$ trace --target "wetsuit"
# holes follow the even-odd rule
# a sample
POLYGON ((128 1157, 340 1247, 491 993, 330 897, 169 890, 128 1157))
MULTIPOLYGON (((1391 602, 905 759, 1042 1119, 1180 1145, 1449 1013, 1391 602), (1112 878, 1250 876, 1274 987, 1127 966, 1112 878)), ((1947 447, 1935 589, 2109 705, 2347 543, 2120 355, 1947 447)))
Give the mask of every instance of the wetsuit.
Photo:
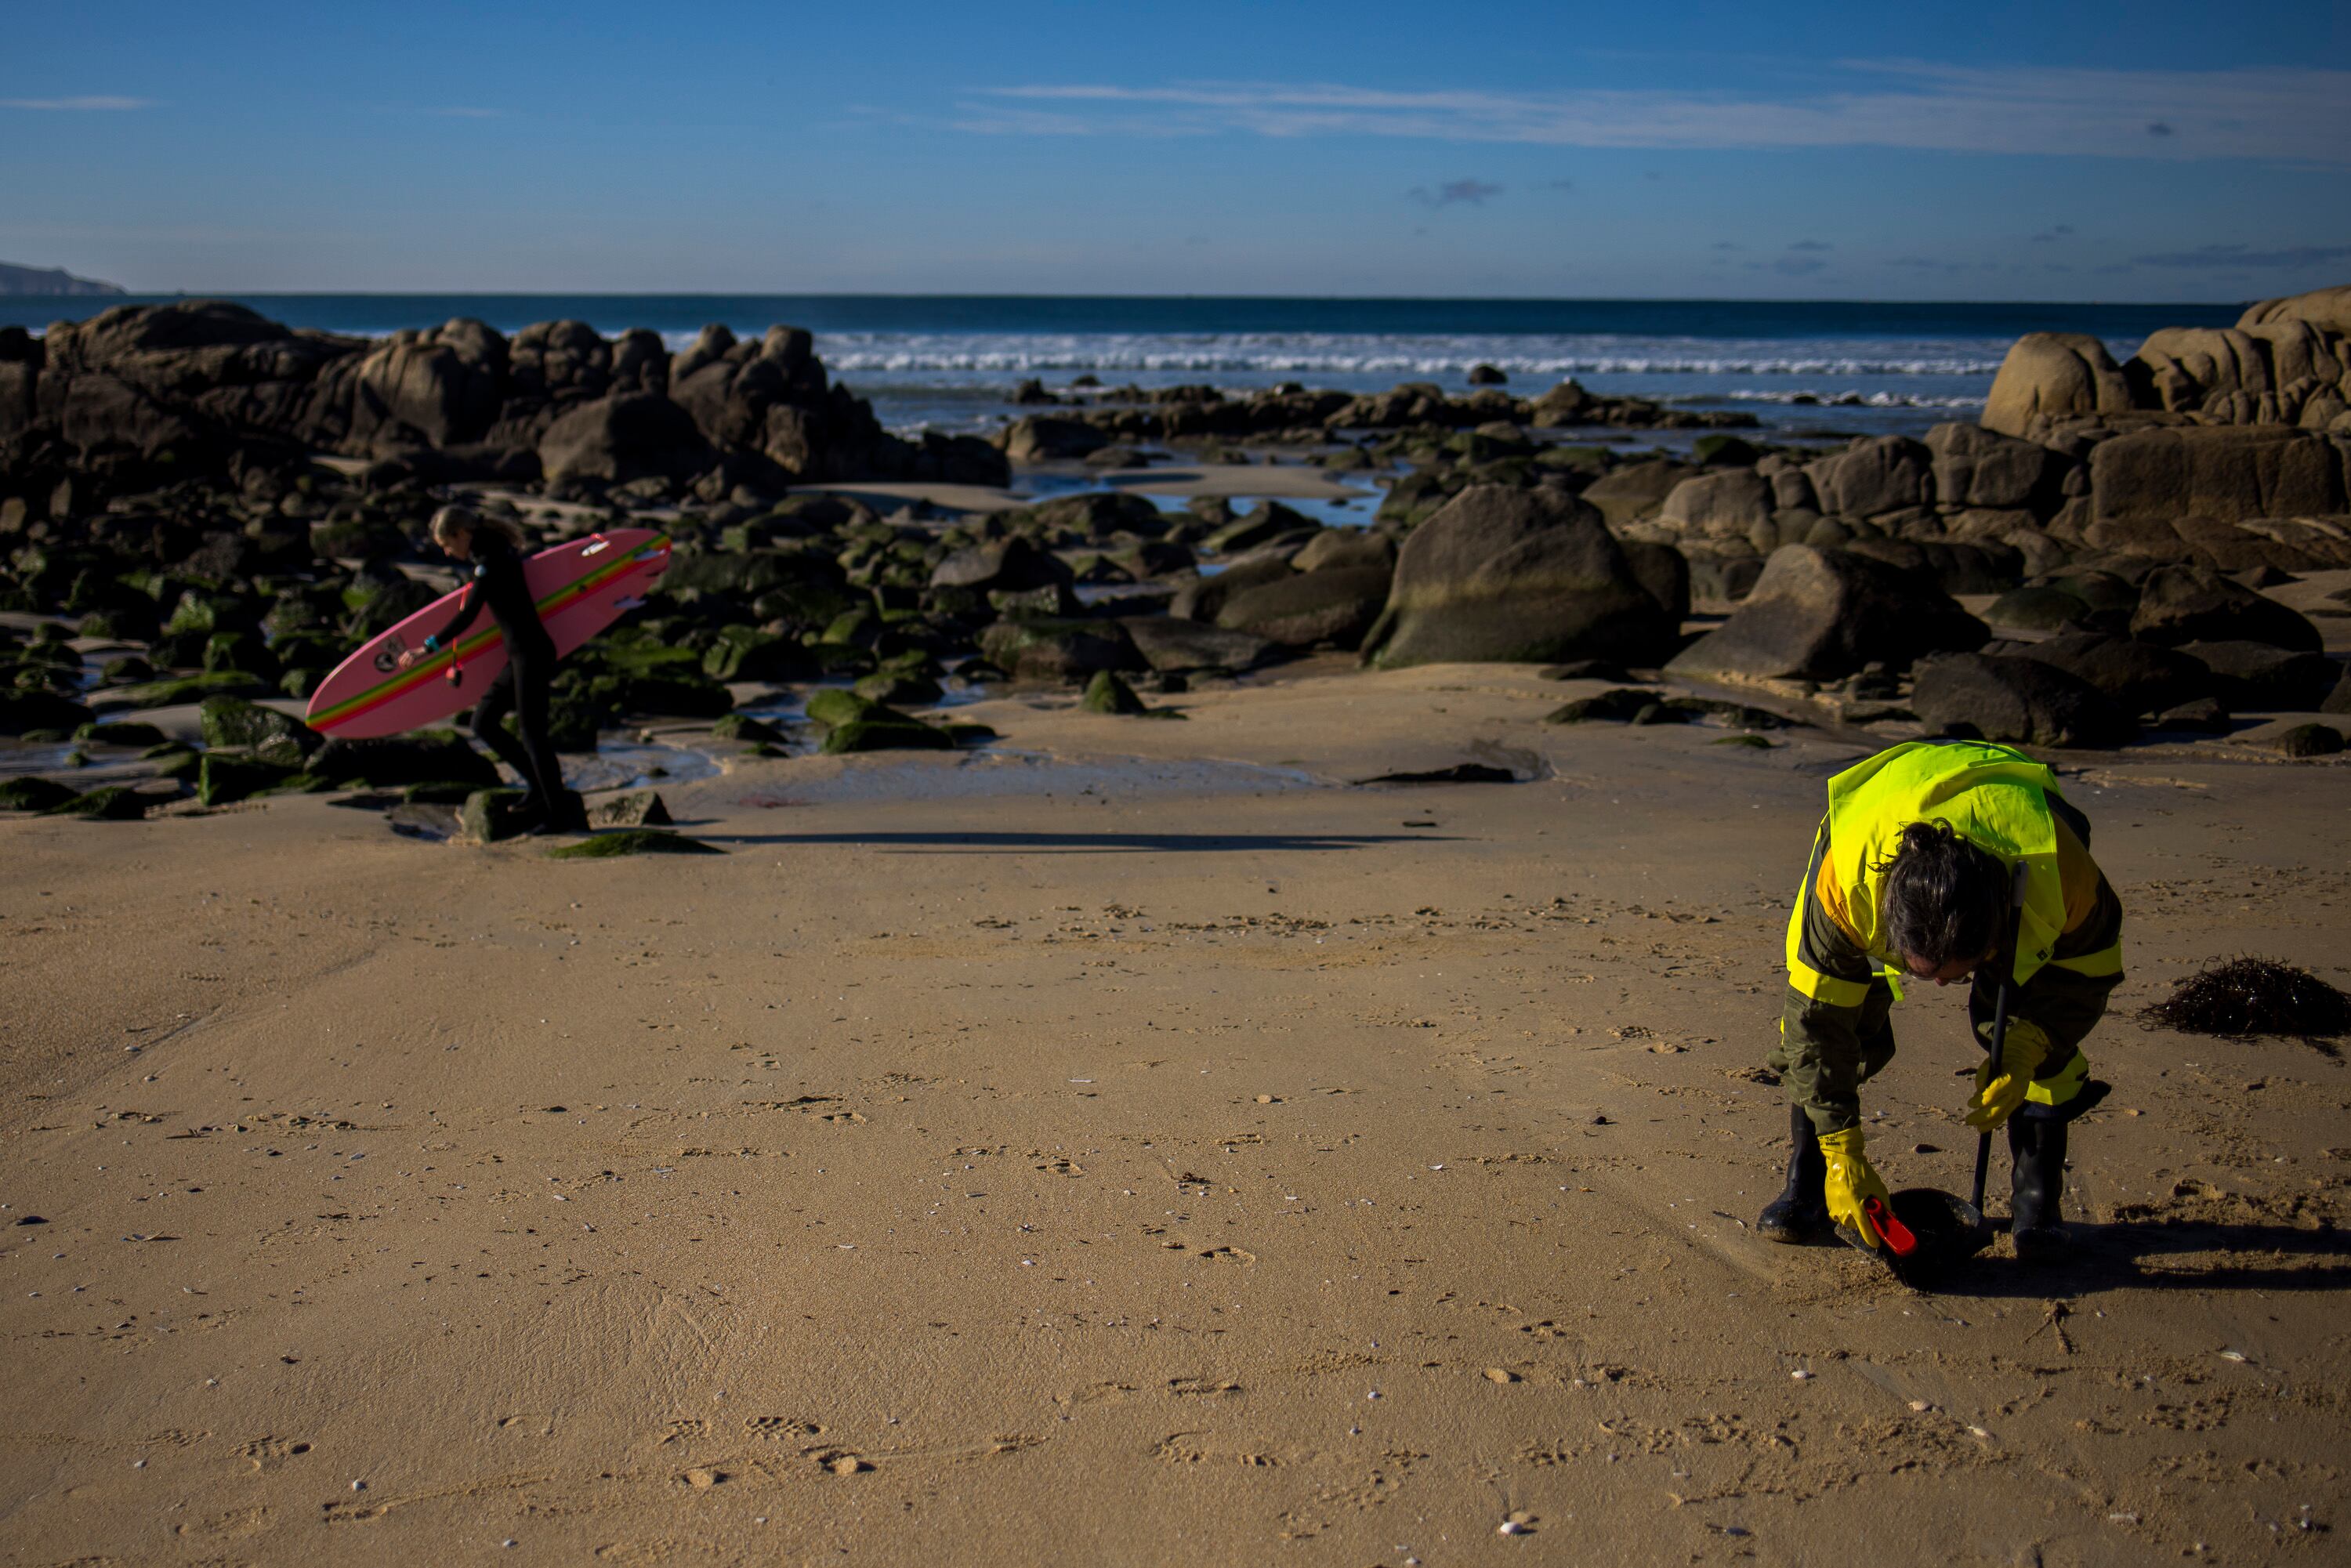
POLYGON ((471 574, 453 619, 433 635, 429 648, 452 647, 486 606, 503 635, 508 661, 476 702, 471 725, 475 737, 520 777, 527 789, 526 808, 551 816, 559 814, 566 800, 559 764, 548 735, 549 686, 558 654, 528 591, 520 557, 501 539, 485 531, 473 536, 471 574), (509 712, 516 717, 519 738, 508 733, 503 721, 509 712))

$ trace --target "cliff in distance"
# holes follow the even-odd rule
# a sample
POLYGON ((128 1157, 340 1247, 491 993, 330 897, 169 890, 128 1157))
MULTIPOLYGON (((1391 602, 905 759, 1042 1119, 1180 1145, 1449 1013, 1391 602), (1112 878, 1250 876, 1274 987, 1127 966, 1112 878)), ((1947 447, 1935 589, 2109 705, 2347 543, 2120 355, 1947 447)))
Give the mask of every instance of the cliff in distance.
POLYGON ((61 268, 39 268, 0 262, 0 297, 122 297, 128 292, 115 284, 74 277, 61 268))

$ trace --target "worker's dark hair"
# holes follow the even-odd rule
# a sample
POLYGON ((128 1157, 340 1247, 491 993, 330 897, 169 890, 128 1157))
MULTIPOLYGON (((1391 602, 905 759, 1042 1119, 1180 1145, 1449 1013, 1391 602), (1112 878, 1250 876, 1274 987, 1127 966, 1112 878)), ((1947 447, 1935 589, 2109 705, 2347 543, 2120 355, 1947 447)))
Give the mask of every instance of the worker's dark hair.
POLYGON ((1894 954, 1924 961, 1938 968, 1957 959, 1978 959, 1993 951, 2004 935, 2011 877, 2000 861, 1942 822, 1918 821, 1904 827, 1895 853, 1879 867, 1884 872, 1880 919, 1885 944, 1894 954))

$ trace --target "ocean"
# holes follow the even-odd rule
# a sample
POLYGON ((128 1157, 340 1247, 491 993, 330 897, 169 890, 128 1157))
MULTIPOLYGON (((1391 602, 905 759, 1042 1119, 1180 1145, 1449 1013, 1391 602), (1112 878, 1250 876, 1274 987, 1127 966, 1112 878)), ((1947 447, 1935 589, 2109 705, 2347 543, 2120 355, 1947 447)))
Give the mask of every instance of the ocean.
MULTIPOLYGON (((1492 365, 1523 395, 1571 375, 1595 392, 1755 413, 1774 435, 1917 433, 1947 419, 1975 419, 2009 344, 2027 330, 2066 330, 2098 336, 2120 360, 2159 327, 2232 325, 2238 305, 1788 302, 1690 300, 1505 300, 787 295, 302 295, 228 296, 288 325, 371 337, 469 316, 507 331, 550 319, 579 319, 607 333, 644 326, 681 347, 711 321, 749 336, 780 321, 810 329, 832 374, 869 398, 891 428, 986 431, 1011 411, 1008 396, 1026 378, 1060 389, 1079 375, 1151 387, 1200 382, 1239 392, 1289 382, 1364 392, 1420 380, 1459 391, 1474 366, 1492 365)), ((0 324, 42 325, 143 299, 0 298, 0 324)))

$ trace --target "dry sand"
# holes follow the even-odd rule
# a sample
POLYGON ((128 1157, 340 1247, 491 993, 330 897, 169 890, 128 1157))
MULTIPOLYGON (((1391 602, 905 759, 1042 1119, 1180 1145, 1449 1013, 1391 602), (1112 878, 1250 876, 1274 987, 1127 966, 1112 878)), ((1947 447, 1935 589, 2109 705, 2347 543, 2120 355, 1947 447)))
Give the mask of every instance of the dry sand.
MULTIPOLYGON (((2026 1274, 1999 1248, 1953 1294, 1914 1294, 1845 1249, 1767 1246, 1748 1227, 1779 1183, 1786 1112, 1759 1070, 1779 1000, 1782 921, 1829 774, 1862 748, 1813 731, 1766 752, 1715 744, 1720 730, 1541 727, 1571 687, 1488 667, 1299 676, 1176 699, 1188 723, 1109 718, 1005 699, 967 712, 1006 733, 995 758, 760 761, 667 793, 680 820, 728 854, 579 863, 417 842, 318 797, 144 823, 0 821, 0 1238, 8 1362, 0 1558, 19 1563, 580 1562, 1398 1563, 2342 1562, 2351 1415, 2344 1309, 2346 1067, 2301 1041, 2219 1042, 2143 1030, 2128 1016, 2192 966, 2249 949, 2346 977, 2347 769, 2151 753, 2085 759, 2068 782, 2128 907, 2130 975, 2091 1051, 2116 1096, 2074 1139, 2077 1266, 2026 1274), (1482 758, 1541 775, 1519 785, 1349 788, 1346 779, 1482 758)), ((1889 1177, 1964 1189, 1973 1139, 1957 1119, 1971 1054, 1956 991, 1897 1012, 1903 1053, 1865 1101, 1889 1177)))

